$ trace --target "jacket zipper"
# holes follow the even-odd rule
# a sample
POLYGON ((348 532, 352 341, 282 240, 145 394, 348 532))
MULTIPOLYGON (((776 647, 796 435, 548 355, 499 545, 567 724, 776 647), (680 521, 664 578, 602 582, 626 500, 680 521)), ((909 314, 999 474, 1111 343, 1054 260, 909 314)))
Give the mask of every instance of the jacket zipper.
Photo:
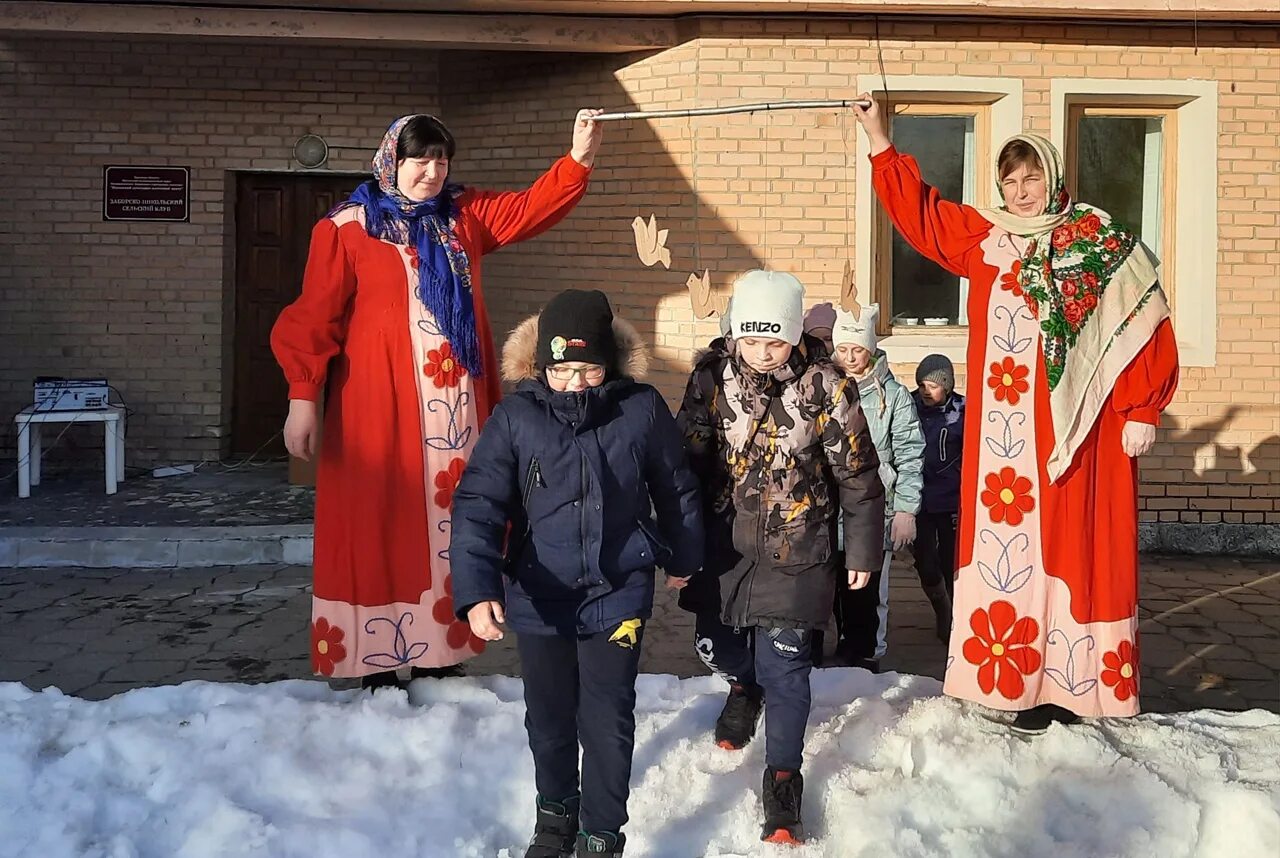
MULTIPOLYGON (((590 501, 589 482, 590 478, 587 463, 586 454, 579 444, 582 492, 582 501, 580 509, 580 537, 581 559, 584 580, 591 584, 589 580, 590 570, 587 550, 587 509, 590 501)), ((596 624, 602 624, 604 617, 603 611, 604 607, 602 599, 595 599, 596 624)))
POLYGON ((947 460, 946 445, 947 433, 947 429, 945 426, 941 429, 940 436, 939 450, 940 454, 940 461, 945 463, 947 460))
POLYGON ((586 513, 589 500, 588 476, 585 453, 580 450, 581 483, 583 500, 580 509, 580 542, 583 577, 586 578, 588 571, 586 540, 587 536, 586 529, 586 513))
MULTIPOLYGON (((750 571, 743 582, 746 588, 745 602, 740 616, 734 618, 734 632, 740 632, 741 624, 750 618, 750 608, 754 579, 758 573, 764 552, 765 536, 769 498, 769 482, 766 474, 772 463, 772 459, 760 469, 761 483, 761 502, 760 507, 762 511, 759 515, 756 529, 757 537, 757 553, 750 571)), ((748 447, 763 426, 771 408, 774 397, 770 396, 762 417, 756 428, 756 432, 748 441, 748 447)))
MULTIPOLYGON (((530 459, 522 496, 522 504, 526 527, 520 539, 521 550, 532 532, 532 525, 529 507, 532 491, 535 486, 544 486, 541 476, 539 460, 535 457, 530 459)), ((516 559, 515 553, 512 549, 512 545, 509 541, 508 548, 508 561, 513 563, 516 559)))
POLYGON ((541 484, 540 463, 536 457, 531 459, 526 478, 522 499, 527 518, 528 506, 532 491, 535 485, 541 484))
MULTIPOLYGON (((735 617, 734 633, 740 631, 740 624, 748 621, 751 615, 750 608, 754 583, 754 579, 758 574, 764 551, 766 516, 758 519, 757 534, 757 550, 755 560, 745 581, 746 595, 742 611, 739 617, 735 617)), ((767 510, 767 499, 762 497, 762 501, 766 502, 761 508, 767 510)))

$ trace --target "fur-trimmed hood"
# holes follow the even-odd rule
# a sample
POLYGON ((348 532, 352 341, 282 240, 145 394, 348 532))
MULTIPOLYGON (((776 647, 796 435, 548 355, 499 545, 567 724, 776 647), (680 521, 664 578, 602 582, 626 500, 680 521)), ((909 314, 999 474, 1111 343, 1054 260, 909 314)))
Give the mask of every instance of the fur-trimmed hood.
MULTIPOLYGON (((512 331, 503 346, 501 365, 503 380, 514 383, 539 378, 536 356, 538 316, 534 315, 525 319, 512 331)), ((636 380, 644 380, 649 364, 649 352, 640 335, 629 322, 615 315, 611 326, 617 346, 616 366, 609 368, 612 375, 626 377, 636 380)))

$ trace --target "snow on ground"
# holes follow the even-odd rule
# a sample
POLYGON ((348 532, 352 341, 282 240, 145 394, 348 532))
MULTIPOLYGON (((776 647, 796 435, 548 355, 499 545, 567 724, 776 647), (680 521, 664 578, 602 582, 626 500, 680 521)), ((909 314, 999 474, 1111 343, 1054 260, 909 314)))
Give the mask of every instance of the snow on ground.
MULTIPOLYGON (((800 849, 761 844, 757 838, 764 736, 737 755, 714 747, 708 734, 721 705, 724 686, 716 679, 642 675, 627 858, 743 858, 751 856, 903 858, 921 856, 1013 858, 1261 858, 1280 855, 1280 716, 1260 711, 1229 713, 1205 711, 1061 728, 1032 739, 1018 739, 958 702, 938 696, 939 684, 932 679, 834 669, 814 672, 814 707, 807 746, 805 816, 813 839, 800 849)), ((123 858, 327 858, 521 858, 533 821, 532 763, 525 742, 520 680, 488 678, 414 682, 410 693, 333 691, 321 682, 294 681, 254 686, 192 682, 173 687, 139 689, 100 703, 0 684, 0 856, 123 858)))

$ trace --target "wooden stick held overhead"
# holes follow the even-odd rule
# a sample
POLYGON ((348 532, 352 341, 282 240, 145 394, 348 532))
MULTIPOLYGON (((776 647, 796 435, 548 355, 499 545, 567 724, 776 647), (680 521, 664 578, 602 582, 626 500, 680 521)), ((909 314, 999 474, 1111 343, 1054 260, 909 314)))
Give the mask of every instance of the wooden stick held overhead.
POLYGON ((870 107, 870 101, 857 99, 841 99, 839 100, 799 100, 768 102, 701 108, 605 113, 593 117, 593 121, 607 121, 705 116, 780 110, 794 110, 851 107, 855 105, 865 109, 870 107))

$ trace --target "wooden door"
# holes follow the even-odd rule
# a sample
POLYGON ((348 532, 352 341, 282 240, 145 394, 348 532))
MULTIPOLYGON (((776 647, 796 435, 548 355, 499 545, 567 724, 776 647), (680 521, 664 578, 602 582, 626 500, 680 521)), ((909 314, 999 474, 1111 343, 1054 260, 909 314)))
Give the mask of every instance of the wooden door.
MULTIPOLYGON (((232 455, 282 456, 285 450, 280 431, 288 410, 288 388, 270 348, 270 332, 280 311, 299 296, 313 225, 351 192, 364 177, 323 174, 263 174, 245 173, 237 175, 236 202, 236 283, 231 448, 232 455)), ((290 467, 291 481, 309 483, 309 467, 290 467)))

